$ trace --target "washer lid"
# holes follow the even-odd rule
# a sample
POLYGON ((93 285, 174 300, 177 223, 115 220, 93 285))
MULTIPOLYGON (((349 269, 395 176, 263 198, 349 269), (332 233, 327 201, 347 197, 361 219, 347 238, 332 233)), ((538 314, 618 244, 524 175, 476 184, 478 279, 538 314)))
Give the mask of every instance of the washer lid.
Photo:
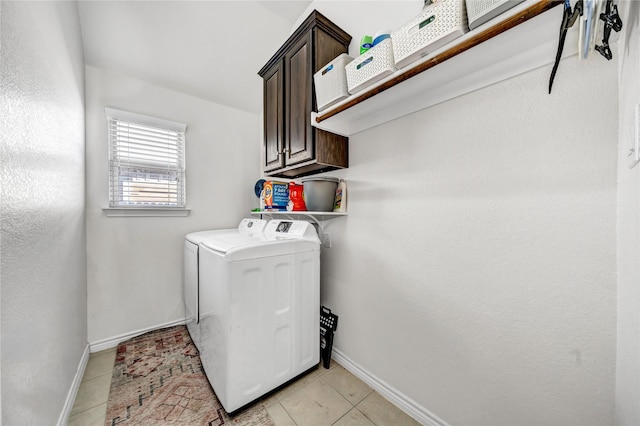
POLYGON ((200 244, 204 240, 210 239, 217 236, 225 234, 238 234, 238 230, 234 228, 232 229, 226 229, 203 231, 195 232, 187 234, 185 238, 192 243, 196 244, 200 244))
POLYGON ((287 255, 321 250, 319 244, 301 239, 270 239, 262 236, 258 238, 245 238, 239 235, 234 237, 228 236, 224 238, 217 238, 203 241, 201 244, 203 251, 220 257, 229 262, 287 255))
POLYGON ((201 242, 202 245, 212 250, 221 254, 225 254, 230 251, 240 249, 246 247, 263 245, 266 241, 262 235, 249 235, 236 232, 234 233, 223 233, 215 235, 211 238, 203 239, 201 242))
POLYGON ((215 247, 215 245, 211 246, 204 243, 201 246, 203 253, 209 253, 224 260, 229 262, 256 259, 273 257, 287 255, 301 254, 307 252, 319 252, 320 248, 318 244, 308 242, 301 240, 289 240, 287 241, 280 240, 276 241, 264 241, 260 243, 231 247, 224 251, 226 248, 221 246, 215 247))
POLYGON ((248 234, 248 235, 262 233, 267 223, 265 219, 243 218, 237 228, 211 230, 195 232, 187 234, 185 239, 195 244, 199 244, 203 241, 218 237, 218 236, 227 235, 248 234))
POLYGON ((292 254, 320 250, 320 242, 314 227, 306 221, 284 220, 271 220, 267 225, 263 233, 256 234, 230 233, 220 233, 201 241, 201 245, 213 254, 224 257, 228 261, 242 260, 292 254))

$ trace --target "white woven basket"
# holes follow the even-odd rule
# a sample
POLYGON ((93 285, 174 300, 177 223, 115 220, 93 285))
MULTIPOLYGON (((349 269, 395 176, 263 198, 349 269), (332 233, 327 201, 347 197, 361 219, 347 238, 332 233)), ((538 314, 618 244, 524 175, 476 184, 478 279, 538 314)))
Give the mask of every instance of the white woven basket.
POLYGON ((465 7, 465 0, 433 0, 433 3, 425 7, 421 13, 401 27, 391 33, 396 68, 401 68, 427 55, 459 37, 468 31, 465 7))
POLYGON ((472 30, 519 4, 525 0, 466 0, 466 8, 469 28, 472 30))
POLYGON ((345 66, 354 59, 347 54, 343 53, 328 64, 324 66, 321 70, 314 74, 314 81, 317 106, 319 111, 327 108, 345 98, 349 96, 347 85, 345 66))
POLYGON ((349 93, 353 94, 378 81, 395 71, 392 42, 389 37, 374 46, 345 66, 346 72, 348 88, 349 93))

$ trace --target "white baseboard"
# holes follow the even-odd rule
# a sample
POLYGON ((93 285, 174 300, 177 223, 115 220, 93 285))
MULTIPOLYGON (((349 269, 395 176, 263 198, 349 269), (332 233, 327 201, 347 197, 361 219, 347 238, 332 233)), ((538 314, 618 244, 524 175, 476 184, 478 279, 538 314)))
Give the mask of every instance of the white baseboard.
POLYGON ((67 425, 74 404, 90 355, 90 347, 87 343, 79 364, 71 387, 67 395, 63 409, 59 417, 57 424, 59 426, 67 425))
POLYGON ((186 319, 182 319, 158 325, 115 336, 105 339, 90 343, 90 352, 92 353, 116 347, 121 342, 150 331, 174 326, 178 325, 182 325, 186 323, 186 319))
POLYGON ((424 425, 433 426, 447 426, 447 423, 411 399, 383 381, 379 379, 347 357, 338 348, 333 348, 332 352, 332 356, 337 362, 380 394, 417 421, 424 425))

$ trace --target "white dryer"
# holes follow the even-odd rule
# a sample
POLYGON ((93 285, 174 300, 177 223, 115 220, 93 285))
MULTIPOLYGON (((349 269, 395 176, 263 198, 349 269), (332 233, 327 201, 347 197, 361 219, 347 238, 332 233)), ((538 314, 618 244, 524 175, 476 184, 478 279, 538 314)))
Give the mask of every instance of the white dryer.
POLYGON ((317 365, 319 361, 320 271, 320 242, 315 229, 308 221, 272 220, 266 224, 263 235, 217 235, 204 239, 200 245, 200 354, 204 370, 218 398, 227 412, 234 412, 265 394, 317 365))
POLYGON ((258 234, 262 234, 267 222, 266 220, 260 219, 244 218, 236 228, 202 231, 187 234, 185 238, 183 260, 183 295, 185 307, 186 324, 191 337, 196 347, 200 350, 200 340, 198 324, 200 320, 199 303, 199 250, 200 243, 204 240, 215 236, 228 235, 243 235, 250 236, 258 234))

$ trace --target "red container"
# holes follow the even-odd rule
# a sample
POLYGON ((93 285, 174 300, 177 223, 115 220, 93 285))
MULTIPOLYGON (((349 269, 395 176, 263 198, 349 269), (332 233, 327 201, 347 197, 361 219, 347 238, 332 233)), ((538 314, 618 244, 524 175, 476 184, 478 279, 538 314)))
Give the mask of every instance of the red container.
POLYGON ((307 209, 304 201, 303 194, 303 185, 294 183, 295 182, 289 182, 289 197, 291 204, 291 211, 306 211, 307 209))

